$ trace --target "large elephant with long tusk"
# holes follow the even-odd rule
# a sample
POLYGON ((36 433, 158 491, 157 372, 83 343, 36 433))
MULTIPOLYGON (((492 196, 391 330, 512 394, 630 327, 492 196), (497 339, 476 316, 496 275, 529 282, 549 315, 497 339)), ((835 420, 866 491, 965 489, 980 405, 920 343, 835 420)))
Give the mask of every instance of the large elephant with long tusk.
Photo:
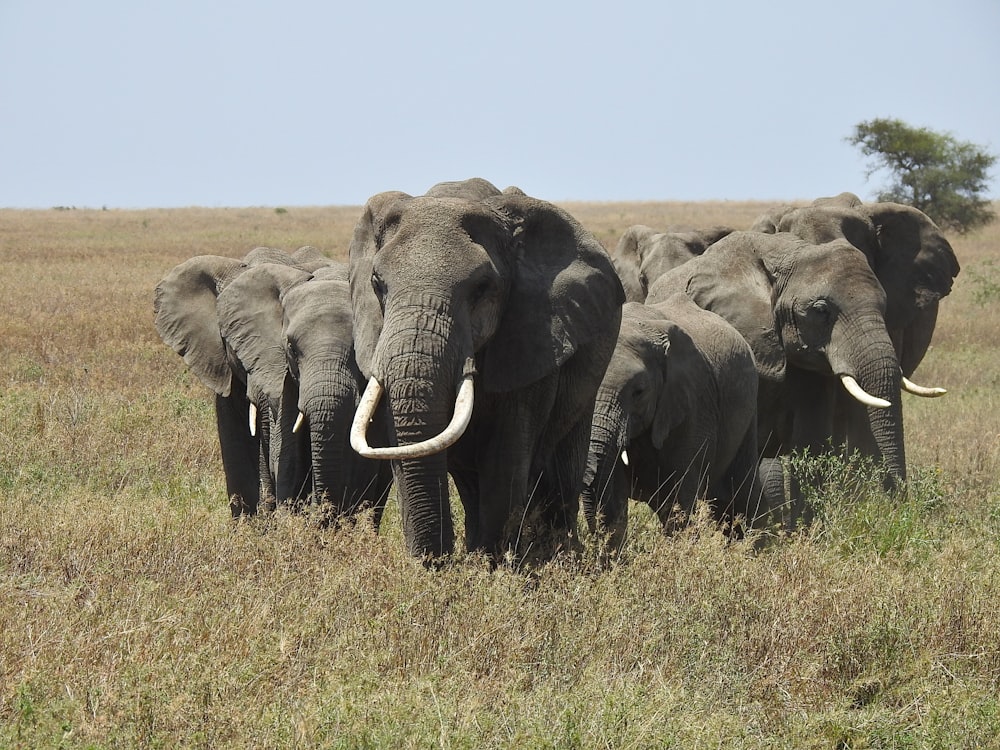
POLYGON ((351 445, 363 455, 392 461, 406 542, 412 555, 438 557, 454 551, 454 527, 449 502, 449 473, 465 509, 465 547, 499 557, 511 550, 516 556, 529 542, 548 551, 573 542, 595 396, 615 344, 624 294, 609 257, 599 242, 565 211, 511 187, 502 193, 482 179, 464 182, 442 183, 418 198, 399 192, 380 193, 367 202, 350 246, 350 270, 357 362, 369 381, 354 422, 351 445), (376 403, 384 403, 389 418, 387 446, 372 445, 366 433, 376 403))
POLYGON ((862 252, 843 239, 815 245, 788 233, 734 232, 711 246, 704 254, 667 273, 653 284, 647 302, 653 304, 678 291, 684 292, 701 307, 718 313, 740 331, 752 347, 759 375, 758 404, 758 434, 762 455, 771 457, 802 449, 817 453, 828 452, 836 435, 834 421, 839 393, 846 392, 865 409, 874 444, 871 454, 882 463, 886 487, 893 487, 907 478, 900 392, 903 384, 899 360, 886 326, 886 294, 862 252))

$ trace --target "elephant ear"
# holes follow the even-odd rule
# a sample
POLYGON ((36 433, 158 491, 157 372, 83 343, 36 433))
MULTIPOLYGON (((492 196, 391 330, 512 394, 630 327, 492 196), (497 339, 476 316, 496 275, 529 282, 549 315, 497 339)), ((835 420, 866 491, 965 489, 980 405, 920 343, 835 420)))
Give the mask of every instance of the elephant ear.
POLYGON ((217 309, 217 296, 228 281, 246 269, 240 260, 212 255, 202 255, 190 259, 173 268, 156 286, 154 294, 154 324, 163 341, 182 357, 189 367, 202 382, 217 394, 225 397, 230 395, 232 373, 220 331, 217 309))
POLYGON ((273 403, 277 403, 282 393, 287 365, 282 329, 283 313, 280 297, 287 290, 311 278, 311 274, 307 271, 284 265, 262 264, 247 270, 224 289, 218 299, 219 323, 222 337, 247 371, 248 381, 252 380, 273 403))
POLYGON ((707 388, 706 379, 711 379, 711 374, 704 365, 703 359, 689 335, 674 321, 664 321, 663 334, 670 343, 664 350, 665 362, 665 381, 658 400, 651 429, 650 438, 655 448, 660 449, 669 436, 674 431, 690 416, 696 414, 697 404, 697 388, 707 388))
POLYGON ((782 246, 789 242, 780 236, 756 232, 734 232, 714 244, 702 255, 675 270, 686 274, 687 282, 684 291, 700 308, 717 313, 735 327, 751 346, 760 376, 771 381, 784 381, 787 362, 774 313, 774 275, 771 269, 771 245, 782 246))
POLYGON ((398 191, 389 191, 373 195, 367 202, 354 230, 349 249, 349 277, 354 325, 355 349, 357 363, 366 378, 370 378, 372 361, 383 323, 383 311, 371 283, 375 255, 384 243, 386 236, 398 222, 402 204, 412 196, 398 191))
POLYGON ((669 435, 681 422, 685 414, 691 413, 691 374, 683 375, 689 363, 682 362, 690 353, 692 343, 673 321, 666 318, 663 313, 654 307, 641 304, 630 303, 623 308, 623 317, 628 316, 636 332, 641 336, 642 347, 649 356, 648 362, 654 382, 659 383, 649 432, 651 442, 657 450, 661 448, 669 435))
POLYGON ((641 250, 644 241, 648 240, 655 232, 653 228, 643 225, 633 225, 626 230, 621 237, 612 256, 614 267, 623 286, 627 300, 640 302, 644 300, 645 294, 641 280, 641 271, 642 257, 641 250))
POLYGON ((950 293, 954 279, 960 271, 960 266, 952 248, 942 232, 927 215, 913 207, 890 202, 866 204, 862 210, 869 216, 877 231, 878 247, 874 270, 887 295, 889 308, 886 317, 894 325, 906 325, 915 312, 932 306, 950 293))
POLYGON ((515 390, 538 380, 563 364, 583 345, 595 337, 617 333, 625 293, 608 255, 601 244, 568 213, 549 203, 513 191, 485 201, 509 219, 511 238, 508 248, 512 277, 506 305, 496 332, 483 349, 483 379, 486 390, 497 392, 515 390))
POLYGON ((784 205, 772 209, 759 216, 753 223, 749 229, 750 231, 773 234, 779 231, 778 227, 785 215, 796 209, 789 205, 784 205))

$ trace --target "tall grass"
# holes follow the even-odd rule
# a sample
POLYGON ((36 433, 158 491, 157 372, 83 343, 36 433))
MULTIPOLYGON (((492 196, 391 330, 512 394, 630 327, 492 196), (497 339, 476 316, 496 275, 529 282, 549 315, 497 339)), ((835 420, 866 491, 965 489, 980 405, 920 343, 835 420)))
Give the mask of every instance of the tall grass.
MULTIPOLYGON (((0 211, 0 559, 0 747, 615 747, 942 747, 996 747, 1000 731, 1000 387, 1000 302, 976 276, 995 284, 1000 225, 953 241, 964 270, 944 304, 933 346, 914 379, 951 390, 942 400, 905 400, 909 492, 889 500, 864 467, 828 460, 811 467, 828 479, 811 499, 818 520, 810 529, 763 544, 727 543, 701 514, 688 529, 664 539, 648 509, 635 505, 622 561, 606 569, 585 555, 518 572, 462 554, 431 573, 406 555, 394 506, 379 536, 362 526, 331 533, 287 513, 235 524, 228 517, 209 393, 159 339, 152 327, 151 288, 171 267, 197 253, 240 256, 256 245, 315 246, 343 258, 359 207, 129 211, 0 211)), ((765 203, 567 204, 608 247, 632 223, 749 226, 765 203)))

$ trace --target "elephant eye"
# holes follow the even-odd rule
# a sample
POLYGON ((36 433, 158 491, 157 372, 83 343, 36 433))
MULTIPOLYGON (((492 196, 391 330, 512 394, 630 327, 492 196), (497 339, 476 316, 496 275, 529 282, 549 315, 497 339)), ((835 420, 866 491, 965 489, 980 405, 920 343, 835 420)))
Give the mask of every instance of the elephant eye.
POLYGON ((294 378, 298 379, 298 364, 301 359, 301 352, 293 340, 286 338, 286 360, 289 371, 294 378))
POLYGON ((831 311, 828 302, 824 299, 817 299, 810 304, 809 309, 811 313, 825 318, 829 316, 831 311))
POLYGON ((478 304, 489 292, 492 286, 491 279, 485 278, 480 281, 474 288, 471 299, 473 305, 478 304))
POLYGON ((379 275, 377 271, 373 271, 371 278, 371 284, 374 292, 384 312, 385 303, 385 299, 387 292, 387 286, 383 278, 379 275))

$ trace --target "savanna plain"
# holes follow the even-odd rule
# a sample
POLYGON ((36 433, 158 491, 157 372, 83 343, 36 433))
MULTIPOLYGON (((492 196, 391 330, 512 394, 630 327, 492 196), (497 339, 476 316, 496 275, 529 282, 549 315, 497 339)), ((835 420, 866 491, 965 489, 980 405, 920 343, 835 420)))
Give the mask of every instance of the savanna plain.
MULTIPOLYGON (((432 571, 406 554, 392 503, 379 536, 368 529, 320 530, 310 518, 281 512, 234 524, 226 501, 210 394, 153 330, 152 288, 173 266, 197 254, 241 257, 254 246, 317 246, 332 257, 344 257, 360 207, 0 211, 0 747, 423 748, 965 748, 1000 747, 1000 223, 951 240, 963 269, 942 308, 932 347, 913 379, 950 390, 940 399, 905 398, 909 491, 890 499, 856 466, 816 461, 829 481, 811 497, 817 520, 810 529, 730 544, 702 517, 668 539, 644 509, 635 504, 621 560, 606 566, 588 538, 588 552, 527 569, 497 568, 464 553, 432 571)), ((631 223, 747 226, 772 203, 649 203, 563 204, 610 249, 631 223)))

